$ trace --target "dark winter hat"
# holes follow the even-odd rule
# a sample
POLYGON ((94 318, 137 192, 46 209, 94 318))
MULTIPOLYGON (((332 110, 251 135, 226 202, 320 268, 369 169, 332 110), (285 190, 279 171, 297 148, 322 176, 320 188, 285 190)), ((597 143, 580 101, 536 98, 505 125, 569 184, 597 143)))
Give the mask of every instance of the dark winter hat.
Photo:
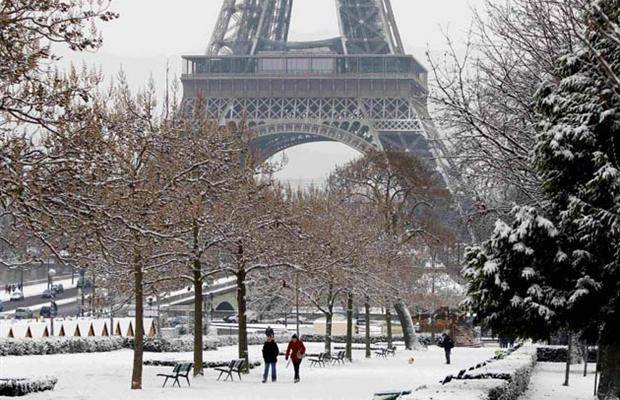
POLYGON ((292 339, 298 339, 298 338, 297 334, 293 334, 292 337, 292 339))

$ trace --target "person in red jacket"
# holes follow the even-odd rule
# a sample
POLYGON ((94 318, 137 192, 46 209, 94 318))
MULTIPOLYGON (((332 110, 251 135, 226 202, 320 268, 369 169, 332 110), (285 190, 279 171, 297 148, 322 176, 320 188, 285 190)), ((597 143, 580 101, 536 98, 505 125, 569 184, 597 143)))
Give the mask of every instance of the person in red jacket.
POLYGON ((286 360, 290 358, 293 364, 295 373, 294 380, 295 384, 300 381, 299 371, 301 362, 306 353, 306 349, 303 343, 295 333, 289 343, 285 356, 286 360))

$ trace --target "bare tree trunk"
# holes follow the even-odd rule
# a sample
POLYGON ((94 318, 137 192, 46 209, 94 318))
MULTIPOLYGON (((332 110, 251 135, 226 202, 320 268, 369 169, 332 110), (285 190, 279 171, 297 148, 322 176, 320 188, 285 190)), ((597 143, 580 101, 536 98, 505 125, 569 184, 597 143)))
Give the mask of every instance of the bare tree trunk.
POLYGON ((365 354, 366 358, 371 358, 370 334, 370 309, 369 300, 367 297, 364 305, 365 309, 365 324, 366 328, 365 337, 365 354))
POLYGON ((572 333, 569 332, 568 337, 568 342, 567 357, 566 361, 565 378, 564 386, 569 386, 570 376, 570 371, 572 359, 573 342, 572 337, 572 333))
POLYGON ((600 365, 601 345, 600 340, 600 336, 597 345, 595 370, 594 385, 594 391, 593 395, 597 397, 598 390, 600 365))
POLYGON ((237 292, 238 314, 238 348, 239 358, 245 360, 245 365, 244 367, 246 374, 249 370, 249 359, 248 348, 247 329, 246 306, 246 283, 245 285, 246 276, 245 267, 241 264, 237 273, 237 292))
POLYGON ((193 270, 194 296, 194 369, 193 373, 195 377, 199 375, 204 375, 203 364, 203 320, 202 316, 203 312, 203 293, 202 268, 200 260, 195 260, 193 270))
POLYGON ((92 293, 89 301, 90 305, 91 316, 96 317, 98 317, 98 314, 96 312, 96 276, 94 272, 93 271, 92 278, 92 293))
POLYGON ((389 306, 386 306, 385 316, 386 320, 386 324, 387 344, 390 349, 391 348, 393 344, 392 330, 391 313, 389 306))
POLYGON ((405 346, 407 350, 413 350, 417 344, 417 340, 413 323, 410 313, 407 307, 400 298, 394 305, 395 310, 399 318, 403 332, 405 346))
POLYGON ((134 271, 135 309, 135 321, 134 344, 133 364, 131 388, 133 390, 137 390, 142 389, 143 350, 143 339, 144 335, 143 316, 143 274, 142 261, 139 252, 135 254, 133 262, 134 271))
POLYGON ((620 345, 617 337, 613 337, 610 333, 606 333, 604 329, 602 333, 599 347, 600 357, 600 380, 598 388, 598 396, 599 400, 616 400, 620 398, 620 345))
POLYGON ((353 330, 353 294, 349 292, 347 300, 347 327, 346 350, 346 356, 349 361, 352 362, 352 352, 353 330))
POLYGON ((327 314, 325 313, 326 322, 325 329, 325 354, 331 355, 332 334, 333 312, 333 305, 329 305, 327 314))
POLYGON ((588 370, 589 354, 589 350, 588 343, 586 342, 584 342, 583 349, 583 355, 584 369, 583 376, 586 377, 587 377, 588 370))

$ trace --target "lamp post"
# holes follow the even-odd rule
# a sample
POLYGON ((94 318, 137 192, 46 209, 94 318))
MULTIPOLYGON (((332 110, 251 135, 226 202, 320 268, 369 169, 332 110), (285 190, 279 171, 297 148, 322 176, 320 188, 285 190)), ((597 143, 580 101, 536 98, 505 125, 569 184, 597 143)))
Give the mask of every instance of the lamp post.
POLYGON ((50 333, 53 338, 54 334, 54 311, 56 307, 56 304, 54 298, 55 298, 55 294, 54 290, 51 289, 52 285, 53 279, 56 273, 55 269, 48 269, 48 282, 50 289, 50 333))
POLYGON ((46 258, 47 268, 48 280, 47 284, 47 288, 50 289, 51 287, 50 279, 51 281, 52 277, 51 279, 50 261, 50 257, 48 255, 46 258))

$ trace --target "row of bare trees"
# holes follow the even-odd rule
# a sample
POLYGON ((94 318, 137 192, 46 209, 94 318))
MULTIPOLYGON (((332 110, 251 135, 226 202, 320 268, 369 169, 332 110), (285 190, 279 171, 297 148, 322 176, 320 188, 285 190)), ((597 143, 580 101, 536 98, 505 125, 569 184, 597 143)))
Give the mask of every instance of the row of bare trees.
POLYGON ((429 248, 454 244, 457 236, 440 222, 450 200, 442 180, 415 158, 397 153, 372 153, 334 172, 325 188, 302 190, 277 185, 272 176, 273 166, 256 163, 251 131, 243 124, 222 126, 205 119, 201 103, 192 110, 181 110, 173 94, 161 107, 153 84, 134 94, 121 73, 108 88, 103 88, 100 75, 85 71, 55 72, 54 45, 63 44, 76 51, 97 49, 102 40, 91 24, 97 20, 107 21, 116 17, 103 1, 33 0, 4 2, 0 8, 0 50, 2 57, 0 80, 0 232, 4 264, 15 254, 24 262, 30 261, 27 249, 38 248, 37 257, 53 256, 58 260, 80 266, 97 276, 98 285, 116 294, 120 303, 133 303, 136 317, 132 389, 142 388, 143 324, 145 298, 192 285, 194 296, 194 375, 203 374, 203 290, 216 278, 235 277, 239 315, 239 357, 248 359, 247 317, 248 293, 276 285, 284 289, 294 286, 303 303, 314 305, 326 316, 326 351, 331 351, 331 327, 336 304, 347 304, 350 357, 353 303, 383 306, 389 327, 393 307, 404 329, 408 348, 414 346, 414 330, 407 303, 429 248))

